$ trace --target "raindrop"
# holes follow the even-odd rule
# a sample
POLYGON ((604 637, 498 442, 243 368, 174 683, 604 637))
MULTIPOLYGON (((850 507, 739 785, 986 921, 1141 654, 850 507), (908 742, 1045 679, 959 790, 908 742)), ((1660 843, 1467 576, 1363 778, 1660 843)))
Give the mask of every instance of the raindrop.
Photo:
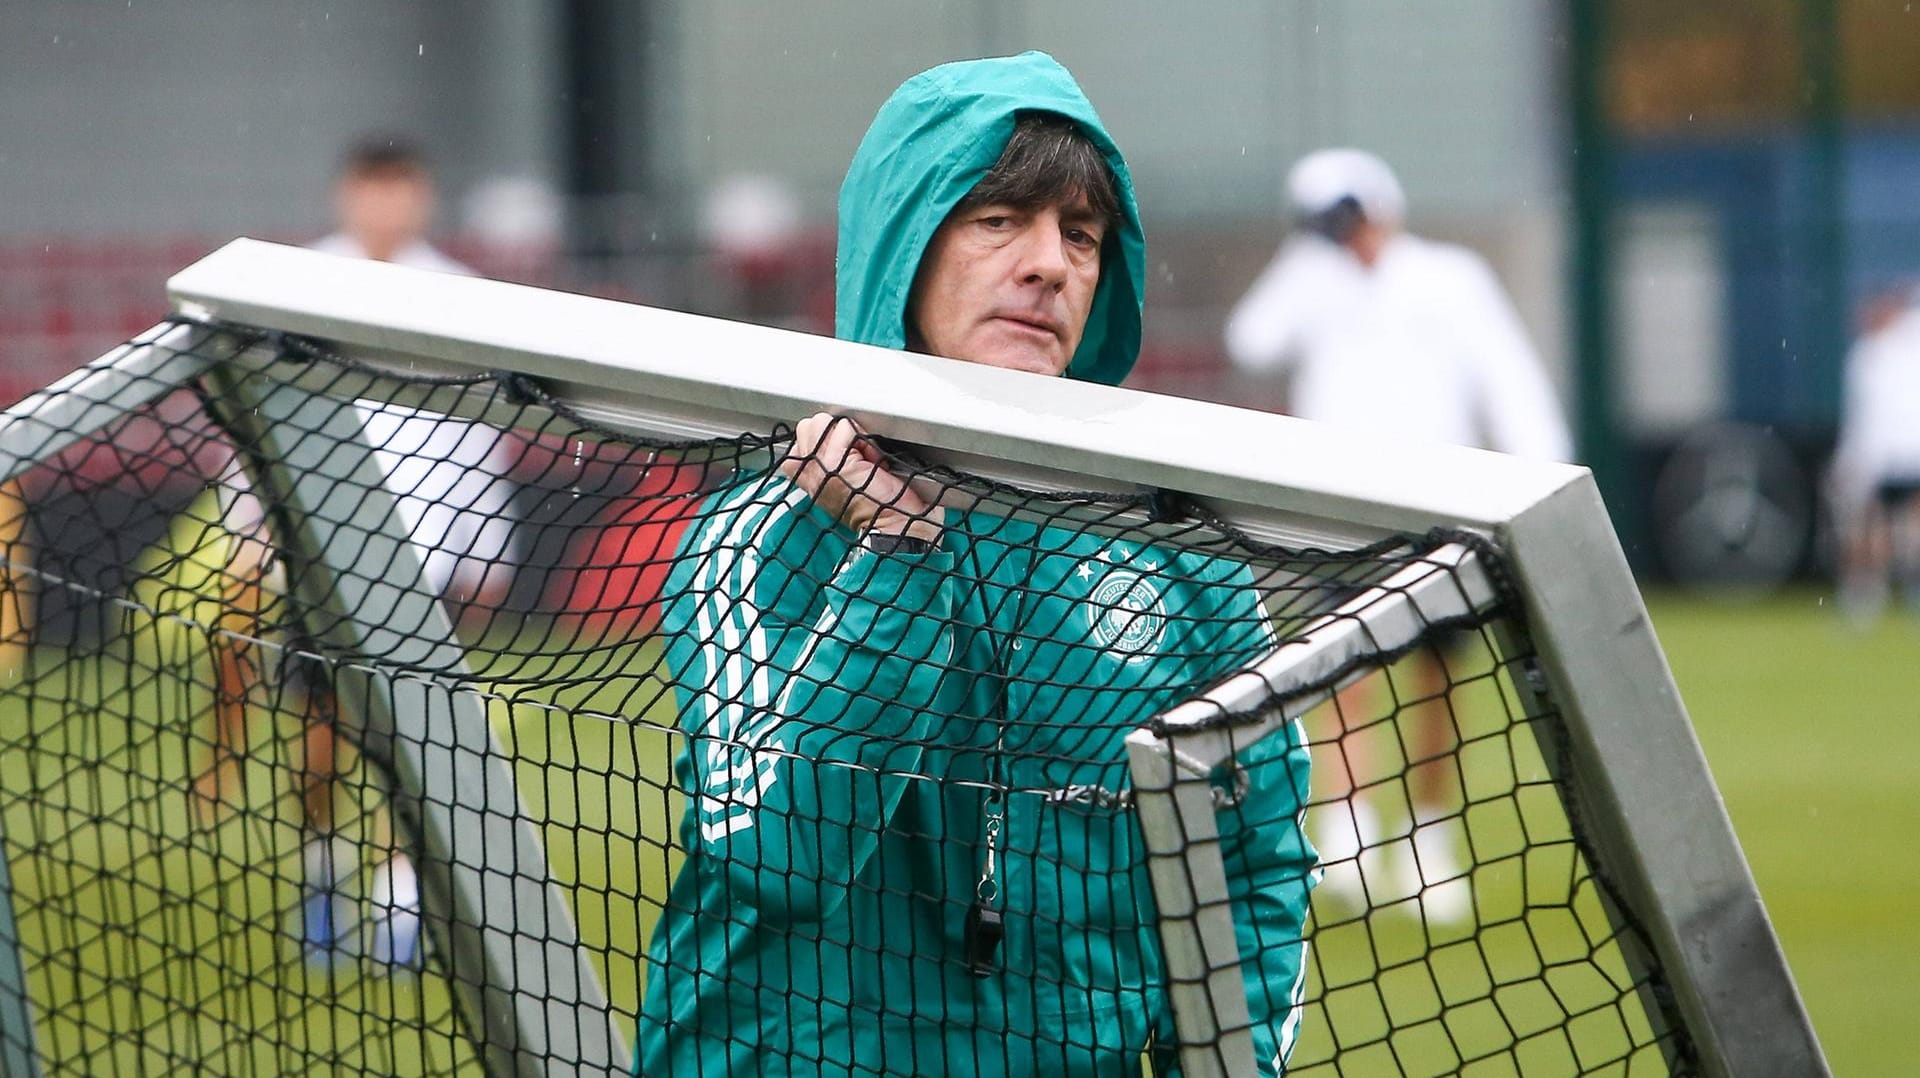
POLYGON ((423 57, 424 55, 424 44, 422 43, 418 45, 417 55, 423 57))

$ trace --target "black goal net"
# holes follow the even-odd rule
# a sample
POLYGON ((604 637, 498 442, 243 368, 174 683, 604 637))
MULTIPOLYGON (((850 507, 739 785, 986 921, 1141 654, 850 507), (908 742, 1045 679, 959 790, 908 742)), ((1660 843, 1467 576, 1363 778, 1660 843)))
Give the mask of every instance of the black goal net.
POLYGON ((237 327, 171 324, 8 412, 0 498, 0 1056, 39 1073, 463 1073, 518 1068, 678 1075, 1287 1073, 1297 1075, 1638 1075, 1688 1072, 1691 1054, 1650 948, 1598 862, 1567 779, 1560 723, 1497 549, 1470 535, 1406 536, 1354 551, 1275 547, 1178 494, 1089 479, 1082 490, 1028 490, 951 469, 842 421, 804 429, 820 448, 795 457, 793 424, 716 440, 649 438, 600 426, 532 380, 507 373, 425 377, 341 356, 328 343, 237 327), (1261 731, 1203 774, 1218 832, 1167 854, 1143 841, 1128 738, 1166 734, 1163 715, 1338 631, 1363 641, 1346 659, 1221 713, 1216 727, 1261 731), (1155 879, 1193 865, 1192 896, 1231 915, 1232 945, 1197 957, 1241 989, 1230 1008, 1195 1018, 1155 879), (1438 618, 1399 593, 1410 568, 1453 575, 1462 547, 1493 592, 1438 618), (1410 616, 1416 631, 1390 639, 1378 626, 1410 616))

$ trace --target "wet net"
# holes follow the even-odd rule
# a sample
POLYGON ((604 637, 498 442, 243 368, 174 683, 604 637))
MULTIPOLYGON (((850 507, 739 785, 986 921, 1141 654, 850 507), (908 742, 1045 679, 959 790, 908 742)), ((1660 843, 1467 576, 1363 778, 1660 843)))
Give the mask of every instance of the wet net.
POLYGON ((0 621, 0 1054, 29 1073, 463 1073, 585 1069, 658 1075, 1286 1073, 1300 1075, 1632 1075, 1688 1072, 1690 1055, 1656 961, 1596 862, 1564 776, 1560 724, 1496 551, 1467 535, 1412 536, 1349 552, 1258 543, 1200 505, 1159 491, 1030 491, 925 463, 909 448, 860 435, 848 459, 814 463, 870 494, 881 468, 930 501, 931 546, 862 539, 795 486, 790 427, 702 441, 639 438, 597 426, 529 379, 503 374, 408 379, 339 356, 324 342, 233 327, 171 324, 9 412, 0 621), (1130 750, 1190 764, 1183 739, 1226 732, 1231 755, 1180 774, 1216 829, 1148 841, 1130 750), (1228 924, 1229 945, 1192 947, 1176 924, 1228 924), (1432 613, 1407 582, 1479 598, 1432 613), (1315 641, 1348 640, 1336 662, 1315 641))

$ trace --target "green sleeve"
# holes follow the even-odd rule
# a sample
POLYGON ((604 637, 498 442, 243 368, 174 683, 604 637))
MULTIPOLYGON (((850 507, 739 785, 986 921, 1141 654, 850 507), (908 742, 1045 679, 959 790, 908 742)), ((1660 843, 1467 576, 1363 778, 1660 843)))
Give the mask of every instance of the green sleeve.
MULTIPOLYGON (((1258 1075, 1283 1075, 1302 1020, 1307 953, 1305 927, 1317 858, 1300 823, 1309 795, 1310 760, 1303 729, 1295 721, 1236 754, 1235 763, 1245 773, 1246 789, 1239 803, 1218 813, 1221 848, 1248 1004, 1258 1075)), ((1246 568, 1217 561, 1206 567, 1221 585, 1208 590, 1205 598, 1216 603, 1205 622, 1218 626, 1217 635, 1206 642, 1205 649, 1238 667, 1271 651, 1276 644, 1246 568)), ((1178 1062, 1170 1050, 1156 1060, 1162 1074, 1179 1074, 1178 1062)), ((1177 1042, 1169 1015, 1164 1015, 1159 1033, 1170 1046, 1177 1042)))
POLYGON ((927 740, 965 698, 967 678, 953 667, 951 554, 877 554, 855 547, 823 590, 824 608, 805 636, 793 669, 756 682, 778 688, 771 699, 746 701, 753 714, 730 766, 750 768, 749 782, 729 781, 730 796, 747 801, 748 812, 734 812, 704 836, 706 852, 718 858, 734 900, 755 906, 764 922, 779 924, 822 920, 836 912, 878 847, 880 836, 920 767, 927 740))
POLYGON ((1248 775, 1247 793, 1238 806, 1221 813, 1222 848, 1247 994, 1256 1056, 1262 1075, 1281 1075, 1293 1048, 1302 1015, 1307 953, 1304 933, 1316 856, 1305 836, 1300 817, 1308 798, 1308 752, 1296 723, 1261 740, 1237 758, 1248 775))

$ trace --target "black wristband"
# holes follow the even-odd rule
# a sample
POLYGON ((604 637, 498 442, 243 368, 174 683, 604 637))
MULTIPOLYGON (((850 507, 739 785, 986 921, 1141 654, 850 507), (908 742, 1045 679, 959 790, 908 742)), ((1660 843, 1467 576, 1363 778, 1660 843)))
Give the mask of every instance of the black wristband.
POLYGON ((898 553, 920 555, 932 554, 938 550, 937 543, 909 534, 899 533, 868 531, 863 538, 863 545, 868 549, 877 553, 886 554, 898 553))

